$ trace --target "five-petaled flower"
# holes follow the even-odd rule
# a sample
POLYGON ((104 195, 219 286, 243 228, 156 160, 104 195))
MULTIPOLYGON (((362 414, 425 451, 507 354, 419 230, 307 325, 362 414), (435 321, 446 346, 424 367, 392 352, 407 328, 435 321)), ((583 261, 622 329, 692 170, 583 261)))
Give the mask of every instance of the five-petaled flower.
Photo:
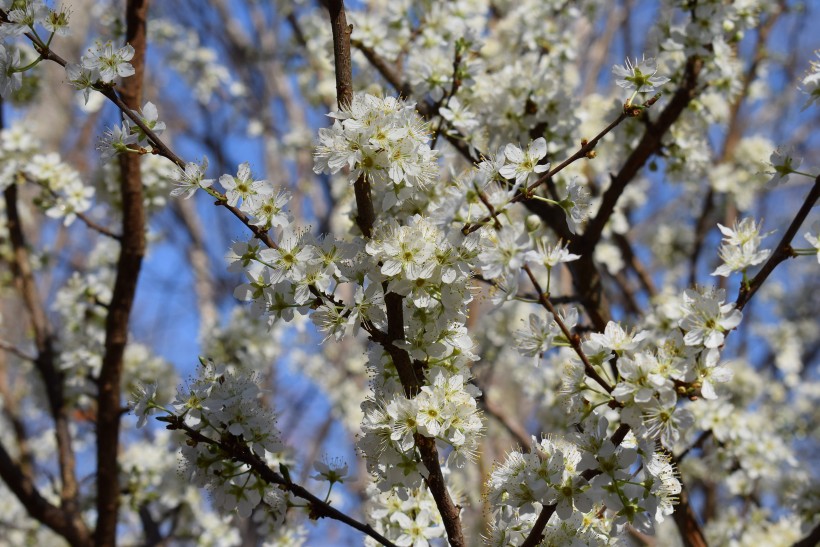
MULTIPOLYGON (((657 64, 654 58, 643 59, 639 62, 635 59, 634 64, 628 57, 624 65, 614 65, 612 70, 613 74, 619 78, 616 82, 617 85, 628 90, 634 90, 634 93, 645 93, 654 91, 656 87, 658 87, 670 81, 668 77, 656 76, 657 70, 657 64)), ((634 96, 627 101, 627 107, 631 102, 634 96)))

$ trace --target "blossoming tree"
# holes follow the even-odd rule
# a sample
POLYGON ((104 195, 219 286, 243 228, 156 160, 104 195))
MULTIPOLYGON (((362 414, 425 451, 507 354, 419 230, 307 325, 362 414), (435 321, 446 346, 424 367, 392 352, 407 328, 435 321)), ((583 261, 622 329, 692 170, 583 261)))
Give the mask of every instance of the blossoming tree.
POLYGON ((3 96, 0 179, 0 283, 0 542, 11 545, 326 545, 364 542, 369 545, 813 545, 820 541, 820 489, 815 464, 818 445, 818 227, 809 216, 820 195, 817 125, 820 60, 807 58, 806 7, 798 2, 692 0, 649 2, 372 1, 368 3, 220 1, 78 0, 73 7, 34 0, 0 0, 0 92, 3 96), (178 294, 190 295, 196 313, 184 313, 178 294))

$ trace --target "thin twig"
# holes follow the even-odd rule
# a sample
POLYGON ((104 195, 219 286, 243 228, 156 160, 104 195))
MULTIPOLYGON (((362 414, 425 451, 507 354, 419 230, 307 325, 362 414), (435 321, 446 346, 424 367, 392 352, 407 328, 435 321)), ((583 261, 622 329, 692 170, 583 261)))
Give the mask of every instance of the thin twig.
POLYGON ((604 379, 598 373, 594 368, 585 354, 581 346, 580 338, 577 334, 573 334, 562 320, 550 301, 548 295, 544 293, 539 283, 535 277, 529 265, 524 265, 522 268, 529 278, 539 296, 539 301, 552 315, 557 324, 575 352, 582 361, 586 375, 596 382, 609 393, 613 392, 613 387, 604 379))
MULTIPOLYGON (((582 158, 589 157, 600 140, 626 119, 628 115, 622 112, 619 116, 591 140, 582 142, 580 148, 573 154, 558 165, 541 175, 537 180, 527 187, 521 190, 509 200, 513 203, 531 200, 532 193, 540 186, 545 184, 561 171, 576 161, 582 158)), ((488 215, 477 222, 465 224, 462 231, 465 235, 474 232, 490 221, 492 217, 488 215)))
POLYGON ((337 520, 349 526, 366 534, 383 545, 390 547, 396 547, 395 544, 379 533, 369 525, 359 522, 311 493, 303 487, 287 479, 281 474, 275 472, 262 460, 241 443, 233 443, 229 445, 221 441, 214 440, 185 424, 182 418, 175 416, 171 416, 160 420, 168 422, 167 428, 171 430, 181 430, 193 441, 200 443, 206 443, 219 449, 226 457, 246 464, 263 480, 272 485, 276 485, 309 502, 311 518, 320 518, 325 517, 337 520))
POLYGON ((754 278, 747 284, 742 284, 735 305, 741 311, 777 266, 787 259, 797 256, 791 246, 792 241, 811 210, 820 197, 820 174, 815 179, 812 189, 772 254, 754 278))
POLYGON ((12 354, 24 360, 29 362, 36 363, 37 357, 26 353, 14 345, 10 343, 0 339, 0 349, 12 354))

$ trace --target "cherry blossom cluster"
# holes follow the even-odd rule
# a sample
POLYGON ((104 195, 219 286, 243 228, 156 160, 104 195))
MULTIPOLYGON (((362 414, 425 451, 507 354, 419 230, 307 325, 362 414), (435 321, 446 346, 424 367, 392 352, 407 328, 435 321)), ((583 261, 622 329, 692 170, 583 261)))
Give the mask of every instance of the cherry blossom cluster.
MULTIPOLYGON (((80 63, 70 63, 66 65, 67 78, 75 88, 83 91, 87 103, 91 90, 98 86, 110 85, 117 79, 133 75, 135 71, 130 62, 136 52, 130 44, 119 46, 110 41, 97 39, 82 58, 80 63)), ((4 10, 7 22, 0 24, 0 39, 4 40, 28 33, 33 34, 40 44, 51 43, 53 36, 66 36, 69 32, 69 13, 64 6, 56 9, 47 6, 43 0, 28 0, 24 2, 16 2, 9 6, 7 1, 0 4, 0 8, 4 10), (40 39, 37 28, 43 28, 50 34, 46 40, 40 39)), ((4 43, 0 46, 0 95, 6 99, 22 87, 22 73, 34 67, 42 60, 42 56, 31 63, 21 64, 20 52, 17 46, 4 43)))
POLYGON ((719 250, 719 254, 724 264, 715 270, 712 275, 728 276, 733 272, 738 271, 745 272, 748 267, 762 263, 770 256, 771 251, 767 249, 759 249, 762 238, 770 234, 759 235, 760 228, 753 218, 748 217, 735 224, 734 229, 718 224, 719 229, 724 236, 723 242, 719 250))
POLYGON ((249 464, 231 458, 229 448, 234 449, 237 444, 264 461, 276 462, 276 456, 284 449, 275 425, 275 414, 260 403, 261 391, 253 374, 232 373, 210 361, 203 359, 196 378, 180 391, 168 409, 157 402, 157 384, 146 384, 134 392, 132 406, 142 425, 151 413, 159 411, 171 415, 166 420, 185 430, 190 439, 182 448, 186 479, 210 492, 216 507, 228 512, 237 511, 240 516, 249 517, 259 505, 277 521, 284 516, 285 498, 283 493, 260 479, 249 464))
POLYGON ((550 437, 532 440, 532 450, 528 452, 513 451, 494 470, 488 482, 488 498, 495 505, 492 545, 518 545, 526 538, 534 520, 546 505, 555 507, 546 536, 558 544, 566 544, 582 540, 587 545, 609 545, 609 535, 617 535, 627 523, 640 530, 651 533, 655 521, 661 522, 671 513, 681 487, 668 455, 655 450, 651 444, 642 443, 638 446, 628 442, 616 447, 611 440, 606 417, 586 419, 582 431, 570 438, 550 437), (634 472, 634 465, 639 455, 644 463, 638 472, 634 472))
MULTIPOLYGON (((372 486, 369 492, 368 514, 370 522, 381 534, 394 539, 395 545, 429 545, 430 541, 436 541, 444 535, 444 530, 439 512, 432 497, 426 488, 409 489, 405 488, 398 488, 388 492, 382 492, 372 486)), ((368 538, 366 545, 374 546, 379 544, 368 538)))
MULTIPOLYGON (((693 3, 662 1, 658 9, 668 23, 652 29, 645 44, 648 56, 613 67, 614 83, 632 96, 578 95, 577 32, 604 3, 528 2, 492 5, 493 28, 487 27, 485 1, 375 2, 351 14, 356 64, 370 62, 374 52, 403 73, 395 91, 419 102, 394 98, 376 82, 330 115, 332 126, 319 131, 312 170, 328 182, 337 205, 373 201, 376 217, 354 207, 345 233, 311 235, 289 213, 290 192, 254 175, 247 161, 228 173, 209 175, 208 159, 186 162, 166 153, 156 137, 166 128, 152 102, 106 131, 98 147, 104 160, 120 154, 142 154, 147 203, 160 210, 169 182, 172 196, 190 198, 201 189, 241 220, 255 237, 234 243, 226 256, 229 272, 244 276, 233 295, 249 305, 222 327, 204 328, 206 361, 173 402, 168 388, 177 381, 169 365, 135 342, 127 345, 124 384, 134 394, 131 405, 141 428, 152 414, 188 436, 179 454, 186 466, 164 508, 180 505, 192 485, 208 490, 218 511, 251 518, 272 544, 305 541, 303 530, 281 527, 290 499, 261 477, 252 461, 278 467, 290 487, 279 433, 257 376, 280 356, 298 329, 300 340, 322 340, 321 354, 288 353, 291 363, 328 392, 329 403, 353 433, 373 480, 367 517, 374 528, 399 546, 442 542, 446 528, 430 489, 431 468, 439 465, 460 511, 472 502, 458 491, 458 481, 482 482, 467 473, 488 424, 480 410, 504 381, 529 401, 543 431, 576 431, 526 439, 496 464, 485 485, 491 545, 521 545, 546 511, 543 543, 555 545, 610 545, 629 529, 650 533, 672 513, 682 488, 677 469, 697 477, 720 473, 732 494, 752 497, 767 481, 776 488, 800 471, 783 422, 812 415, 811 382, 801 392, 803 339, 813 340, 812 325, 793 323, 763 331, 796 409, 781 416, 747 409, 783 405, 785 395, 744 364, 723 362, 727 335, 741 323, 741 307, 727 300, 727 291, 680 282, 681 257, 699 243, 670 222, 650 236, 659 262, 672 266, 670 278, 642 280, 665 285, 646 303, 647 315, 611 313, 591 328, 566 279, 564 268, 597 269, 619 281, 633 254, 621 244, 635 224, 631 211, 647 199, 648 178, 639 176, 622 191, 591 252, 582 244, 619 170, 645 134, 662 122, 645 96, 693 80, 692 99, 672 127, 662 133, 660 170, 692 201, 693 181, 706 180, 717 204, 729 199, 743 214, 717 225, 724 237, 713 276, 743 272, 742 290, 749 287, 746 271, 772 258, 751 210, 757 194, 801 174, 799 156, 761 136, 743 137, 716 164, 710 150, 712 129, 731 118, 727 98, 745 93, 737 43, 776 3, 705 0, 693 3), (552 168, 609 121, 626 115, 641 119, 615 127, 584 160, 552 168), (673 462, 672 454, 700 450, 713 439, 706 465, 673 462), (482 394, 476 379, 487 365, 503 369, 503 379, 482 394), (494 311, 477 314, 485 294, 494 311), (540 212, 527 217, 521 202, 540 212), (441 456, 430 465, 430 446, 441 456)), ((91 251, 95 276, 72 276, 58 291, 54 311, 62 326, 57 355, 66 397, 91 416, 113 279, 114 236, 91 251)), ((95 192, 55 154, 46 153, 17 125, 0 133, 0 190, 26 179, 44 190, 37 204, 67 225, 90 210, 95 192)), ((193 32, 166 20, 153 31, 204 105, 222 85, 233 98, 247 92, 193 32)), ((133 47, 97 39, 78 63, 66 66, 67 80, 89 100, 93 90, 115 93, 116 80, 133 74, 133 47)), ((334 95, 326 18, 295 11, 291 22, 311 62, 295 79, 309 99, 329 101, 334 95)), ((127 496, 135 506, 155 500, 160 482, 171 481, 172 457, 148 461, 146 453, 174 443, 163 431, 122 457, 127 496)), ((780 521, 760 510, 746 534, 727 518, 707 531, 711 539, 765 543, 817 517, 805 484, 788 493, 802 499, 780 521)), ((67 11, 48 8, 41 0, 1 1, 3 40, 44 27, 53 36, 67 32, 67 11)), ((4 42, 0 47, 0 93, 5 98, 21 88, 30 53, 4 42)), ((191 533, 227 546, 240 543, 227 521, 204 512, 191 533)), ((318 462, 314 479, 332 484, 346 480, 347 465, 318 462)), ((108 161, 98 191, 117 207, 116 175, 108 161)), ((801 80, 811 106, 818 99, 818 63, 801 80)), ((803 236, 813 248, 788 251, 820 257, 817 227, 803 236)), ((357 69, 357 79, 368 79, 373 72, 357 69)))
POLYGON ((38 153, 42 146, 26 130, 22 125, 15 125, 0 132, 0 160, 4 164, 0 176, 0 189, 4 190, 7 186, 21 182, 29 182, 42 188, 37 203, 52 218, 61 219, 66 226, 72 224, 79 214, 85 213, 91 208, 95 190, 84 182, 77 171, 63 161, 58 153, 38 153))
POLYGON ((431 379, 415 397, 409 398, 400 393, 385 395, 363 404, 365 416, 362 426, 363 434, 357 446, 367 458, 369 470, 379 477, 378 486, 383 490, 404 485, 417 488, 423 485, 424 469, 420 468, 415 449, 417 435, 434 438, 451 447, 449 460, 456 465, 462 465, 473 458, 483 426, 475 399, 480 394, 475 387, 465 382, 465 376, 440 368, 435 368, 426 373, 431 379))
POLYGON ((336 173, 344 167, 348 168, 347 178, 351 184, 362 177, 370 183, 373 191, 373 201, 380 212, 389 212, 395 207, 400 208, 406 200, 417 197, 419 191, 431 185, 438 175, 439 167, 436 161, 437 153, 429 148, 428 129, 415 111, 413 103, 408 103, 392 97, 382 98, 367 94, 355 94, 351 104, 329 115, 336 120, 331 127, 319 129, 319 143, 316 149, 314 172, 319 173, 336 173))

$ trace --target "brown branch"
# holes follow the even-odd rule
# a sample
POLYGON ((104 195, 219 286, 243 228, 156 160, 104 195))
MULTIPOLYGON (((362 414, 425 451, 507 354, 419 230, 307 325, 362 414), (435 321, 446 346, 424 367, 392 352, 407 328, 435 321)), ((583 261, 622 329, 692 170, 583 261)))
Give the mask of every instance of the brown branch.
POLYGON ((352 103, 353 97, 351 43, 350 37, 353 27, 347 23, 343 0, 322 0, 323 5, 328 9, 332 29, 337 97, 337 101, 339 109, 347 109, 352 103))
POLYGON ((89 228, 103 235, 118 241, 122 241, 122 236, 111 231, 105 227, 94 221, 84 213, 75 211, 73 214, 89 228))
POLYGON ((303 487, 291 481, 281 474, 275 472, 262 460, 248 449, 244 444, 238 443, 229 444, 212 439, 186 425, 181 417, 173 416, 160 419, 169 423, 167 428, 171 430, 182 430, 193 442, 209 444, 217 448, 228 458, 247 464, 261 479, 270 484, 275 485, 309 502, 309 506, 311 518, 321 518, 325 517, 337 520, 349 526, 366 534, 383 545, 390 547, 396 547, 395 544, 380 534, 369 525, 359 522, 338 510, 329 503, 322 500, 311 493, 303 487))
POLYGON ((92 545, 90 534, 85 526, 78 526, 79 521, 61 508, 56 507, 43 497, 37 489, 31 477, 27 475, 21 467, 12 460, 5 447, 0 443, 0 476, 24 507, 29 515, 66 539, 71 545, 84 547, 92 545))
POLYGON ((543 532, 549 520, 557 508, 557 504, 551 504, 543 507, 541 512, 538 516, 529 534, 523 543, 521 543, 521 547, 534 547, 538 546, 543 538, 543 532))
POLYGON ((389 64, 387 61, 380 56, 371 48, 367 46, 360 41, 355 39, 351 39, 351 45, 363 53, 365 57, 368 61, 393 88, 401 95, 407 97, 410 92, 410 85, 402 81, 400 77, 389 64))
POLYGON ((591 378, 610 394, 614 390, 605 379, 603 379, 594 368, 583 351, 580 338, 577 334, 573 334, 559 316, 547 295, 543 290, 528 264, 522 268, 527 275, 539 296, 539 303, 551 313, 555 321, 575 352, 581 360, 584 366, 585 374, 591 378))
POLYGON ((506 415, 498 405, 490 400, 487 393, 485 391, 483 397, 479 397, 478 404, 482 410, 501 424, 510 435, 521 447, 524 452, 531 452, 531 438, 525 429, 522 424, 506 415))
POLYGON ((738 310, 742 310, 752 297, 778 265, 785 260, 796 256, 791 246, 791 242, 820 196, 820 175, 818 175, 809 194, 772 254, 754 278, 748 284, 742 284, 735 304, 738 310))
MULTIPOLYGON (((388 323, 387 335, 370 328, 371 338, 379 342, 390 355, 397 370, 406 395, 411 398, 419 392, 423 375, 423 364, 414 363, 406 351, 397 347, 393 342, 404 339, 403 303, 401 295, 387 292, 385 300, 388 323)), ((426 482, 441 515, 450 544, 455 547, 466 546, 460 519, 460 508, 456 506, 450 496, 442 473, 435 439, 416 434, 415 442, 428 473, 426 482)), ((322 0, 328 10, 332 27, 337 89, 337 102, 342 110, 352 103, 353 96, 350 39, 351 27, 347 25, 343 0, 322 0)), ((363 175, 353 184, 357 207, 356 222, 365 238, 371 236, 375 215, 368 181, 363 175)))
MULTIPOLYGON (((128 337, 128 327, 139 275, 146 247, 146 216, 144 211, 142 181, 140 169, 140 155, 125 154, 119 156, 121 180, 120 185, 123 212, 121 248, 117 266, 117 272, 106 321, 104 351, 98 385, 97 446, 97 525, 95 531, 95 544, 103 547, 116 546, 119 503, 119 467, 118 463, 121 408, 121 383, 125 349, 128 337)), ((135 71, 134 75, 123 80, 121 88, 122 100, 128 111, 139 109, 141 104, 145 61, 148 0, 128 0, 126 4, 126 40, 136 50, 131 62, 135 71)))
POLYGON ((37 356, 30 355, 25 352, 16 346, 10 343, 0 339, 0 349, 18 357, 19 358, 33 363, 37 363, 37 356))
POLYGON ((588 224, 581 240, 577 242, 575 248, 571 245, 570 251, 579 254, 585 254, 593 249, 599 240, 607 222, 614 211, 616 203, 626 187, 650 157, 662 147, 662 138, 680 116, 696 94, 697 79, 704 62, 697 55, 687 58, 682 81, 666 108, 661 112, 656 122, 650 124, 636 147, 629 156, 618 174, 613 176, 609 187, 604 194, 598 213, 588 224))
POLYGON ((815 547, 820 544, 820 523, 811 530, 811 531, 806 537, 794 543, 792 547, 815 547))
POLYGON ((713 431, 710 429, 700 433, 700 434, 693 444, 688 447, 678 456, 674 456, 674 460, 676 463, 683 459, 694 449, 698 449, 702 448, 705 442, 713 435, 713 431))
POLYGON ((708 547, 707 543, 699 522, 689 501, 688 491, 681 480, 681 491, 679 495, 679 500, 673 513, 673 518, 677 526, 681 536, 682 541, 685 547, 708 547))
POLYGON ((650 298, 657 294, 657 290, 649 273, 635 254, 630 242, 626 236, 622 234, 613 234, 613 240, 618 247, 629 266, 636 275, 643 289, 650 298))
POLYGON ((66 526, 72 529, 68 532, 71 537, 85 537, 89 534, 80 514, 78 498, 79 490, 75 473, 76 462, 69 429, 69 412, 65 405, 63 393, 63 375, 55 365, 54 337, 35 280, 17 206, 17 184, 12 184, 4 192, 6 211, 6 223, 13 252, 12 270, 17 289, 29 314, 37 354, 34 360, 34 364, 44 385, 51 415, 54 420, 58 462, 61 482, 60 496, 61 508, 65 513, 66 526))

